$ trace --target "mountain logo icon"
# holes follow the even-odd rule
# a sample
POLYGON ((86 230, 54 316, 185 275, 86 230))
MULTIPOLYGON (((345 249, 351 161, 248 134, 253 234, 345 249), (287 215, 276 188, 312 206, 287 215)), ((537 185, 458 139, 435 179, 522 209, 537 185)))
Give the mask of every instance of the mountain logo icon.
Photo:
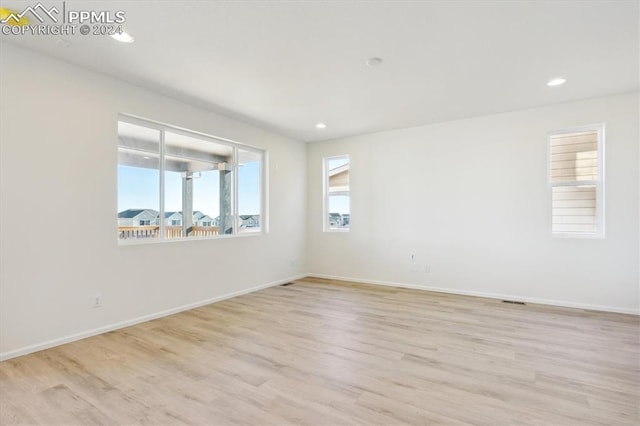
POLYGON ((60 11, 55 7, 48 9, 40 2, 33 6, 27 6, 22 12, 18 13, 15 11, 5 8, 0 8, 0 22, 12 26, 21 26, 28 25, 29 20, 26 16, 29 14, 34 17, 42 23, 44 23, 46 17, 47 17, 56 24, 58 21, 56 16, 60 11))

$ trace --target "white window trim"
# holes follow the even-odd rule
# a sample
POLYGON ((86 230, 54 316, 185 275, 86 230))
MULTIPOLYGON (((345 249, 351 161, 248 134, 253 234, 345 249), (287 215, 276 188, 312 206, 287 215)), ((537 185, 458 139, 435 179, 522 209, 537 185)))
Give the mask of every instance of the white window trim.
MULTIPOLYGON (((351 177, 351 157, 347 154, 340 155, 336 155, 322 158, 323 164, 322 170, 323 182, 323 232, 332 233, 349 233, 351 224, 350 222, 348 228, 331 228, 329 222, 329 170, 328 165, 329 161, 333 159, 346 157, 349 158, 349 173, 351 177)), ((350 208, 349 215, 351 220, 351 202, 349 202, 350 208)), ((350 185, 348 195, 350 196, 350 185)), ((338 195, 337 193, 332 195, 338 195)))
POLYGON ((124 122, 160 131, 159 152, 160 159, 159 178, 159 234, 159 238, 129 239, 118 239, 118 246, 124 246, 146 244, 171 243, 189 241, 222 239, 257 236, 267 234, 269 229, 268 222, 268 152, 264 149, 254 146, 180 127, 163 123, 129 114, 119 113, 117 122, 124 122), (234 173, 232 187, 233 195, 232 212, 234 219, 232 234, 219 234, 214 236, 200 237, 186 237, 169 239, 165 238, 165 222, 164 218, 165 208, 164 204, 165 192, 165 160, 164 151, 165 143, 164 139, 166 131, 228 145, 233 146, 233 169, 234 173), (237 221, 237 203, 238 196, 237 191, 238 175, 237 152, 239 148, 261 154, 262 163, 260 176, 261 180, 261 197, 260 204, 261 210, 260 214, 262 222, 259 231, 253 232, 239 232, 237 221))
POLYGON ((600 123, 557 130, 548 133, 547 142, 547 170, 548 192, 550 219, 549 231, 553 238, 572 238, 605 239, 605 123, 600 123), (596 131, 598 135, 597 146, 598 144, 598 176, 597 180, 587 180, 571 182, 551 182, 551 138, 558 135, 583 132, 596 131), (553 232, 553 221, 552 217, 553 201, 553 197, 552 193, 554 187, 569 186, 579 186, 582 185, 591 185, 596 187, 596 232, 590 233, 585 232, 581 233, 553 232))

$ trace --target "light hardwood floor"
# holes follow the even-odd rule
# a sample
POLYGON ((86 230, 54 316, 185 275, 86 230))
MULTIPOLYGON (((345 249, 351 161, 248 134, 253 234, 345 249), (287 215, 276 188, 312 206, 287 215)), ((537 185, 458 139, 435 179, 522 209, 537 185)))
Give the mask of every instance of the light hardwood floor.
POLYGON ((276 287, 0 363, 0 424, 241 424, 264 425, 303 424, 317 425, 376 424, 476 424, 639 425, 639 317, 533 305, 508 305, 495 300, 402 289, 307 279, 290 286, 276 287))

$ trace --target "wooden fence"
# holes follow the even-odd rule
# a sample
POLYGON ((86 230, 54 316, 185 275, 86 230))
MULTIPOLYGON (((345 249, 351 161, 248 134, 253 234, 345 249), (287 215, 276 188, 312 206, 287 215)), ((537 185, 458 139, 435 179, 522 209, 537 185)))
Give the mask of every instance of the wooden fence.
MULTIPOLYGON (((122 240, 137 239, 143 239, 156 238, 159 236, 160 228, 158 225, 153 225, 149 226, 118 226, 118 238, 122 240)), ((218 235, 218 227, 203 227, 193 226, 188 228, 187 235, 189 237, 208 237, 218 235)), ((177 239, 183 237, 183 228, 180 226, 165 226, 165 239, 177 239)))

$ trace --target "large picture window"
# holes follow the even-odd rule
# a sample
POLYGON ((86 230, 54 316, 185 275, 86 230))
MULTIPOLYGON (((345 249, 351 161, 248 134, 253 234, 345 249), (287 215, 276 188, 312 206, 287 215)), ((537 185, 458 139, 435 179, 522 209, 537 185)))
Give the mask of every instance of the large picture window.
POLYGON ((119 241, 192 239, 232 235, 248 232, 261 233, 264 229, 264 186, 265 182, 264 171, 265 151, 233 142, 127 116, 121 116, 118 123, 118 237, 119 241))
POLYGON ((348 231, 350 227, 350 156, 324 157, 323 169, 324 187, 324 231, 348 231))
POLYGON ((604 125, 594 125, 556 131, 549 134, 549 178, 552 212, 552 232, 553 236, 578 237, 604 237, 604 125))

